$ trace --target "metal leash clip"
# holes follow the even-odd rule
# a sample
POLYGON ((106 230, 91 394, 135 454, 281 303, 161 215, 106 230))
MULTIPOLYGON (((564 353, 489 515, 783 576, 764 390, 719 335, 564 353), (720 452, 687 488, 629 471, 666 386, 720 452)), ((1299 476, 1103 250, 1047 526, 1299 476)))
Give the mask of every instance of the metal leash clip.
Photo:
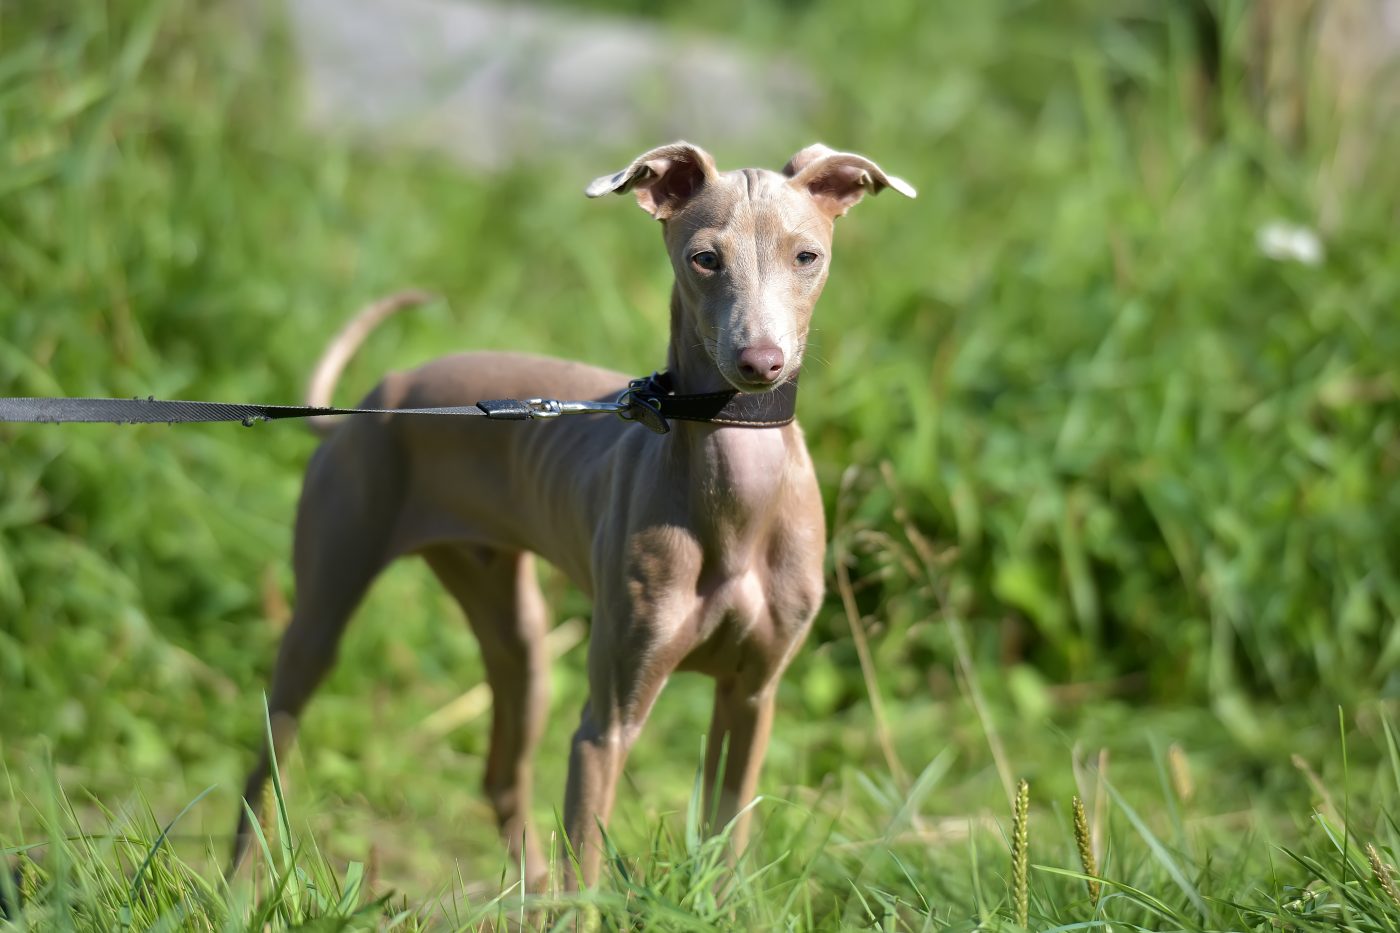
POLYGON ((529 418, 547 420, 570 414, 613 413, 621 414, 626 406, 619 401, 609 402, 585 401, 566 401, 555 399, 534 398, 525 400, 525 404, 529 409, 529 418))
POLYGON ((545 398, 532 398, 521 401, 507 400, 489 400, 477 404, 489 417, 499 420, 547 420, 573 414, 613 413, 628 421, 634 421, 659 434, 669 433, 670 425, 661 412, 661 404, 653 387, 655 376, 630 380, 627 388, 612 402, 590 401, 569 401, 545 398))

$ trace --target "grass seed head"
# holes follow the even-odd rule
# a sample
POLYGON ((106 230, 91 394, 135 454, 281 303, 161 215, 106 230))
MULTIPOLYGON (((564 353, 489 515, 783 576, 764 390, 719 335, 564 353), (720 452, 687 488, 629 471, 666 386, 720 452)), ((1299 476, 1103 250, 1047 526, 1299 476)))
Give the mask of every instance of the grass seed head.
POLYGON ((1086 881, 1091 904, 1097 906, 1100 893, 1100 883, 1095 879, 1099 873, 1092 845, 1092 840, 1085 808, 1081 798, 1076 794, 1072 801, 1074 835, 1082 867, 1085 874, 1095 877, 1086 881))
POLYGON ((1377 850, 1373 844, 1369 843, 1366 846, 1366 853, 1374 875, 1383 890, 1395 905, 1400 909, 1400 891, 1397 887, 1392 869, 1382 861, 1377 850))
POLYGON ((1028 924, 1028 829, 1029 789, 1028 781, 1022 779, 1017 786, 1013 819, 1012 850, 1012 868, 1013 890, 1017 924, 1024 929, 1028 924))

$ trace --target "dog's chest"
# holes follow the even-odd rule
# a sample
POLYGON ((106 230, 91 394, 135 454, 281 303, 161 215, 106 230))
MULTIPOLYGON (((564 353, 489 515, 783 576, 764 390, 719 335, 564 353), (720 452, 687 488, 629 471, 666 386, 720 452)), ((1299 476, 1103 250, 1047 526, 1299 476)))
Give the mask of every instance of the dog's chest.
POLYGON ((741 672, 747 665, 769 666, 785 654, 820 600, 824 530, 809 461, 798 434, 784 438, 784 432, 735 430, 715 448, 701 497, 704 514, 700 517, 702 566, 690 628, 694 646, 683 667, 720 676, 741 672), (799 520, 814 510, 817 518, 814 523, 799 520))
POLYGON ((820 598, 820 583, 783 578, 766 565, 725 579, 699 598, 691 622, 688 641, 690 646, 680 668, 704 673, 714 677, 751 676, 762 682, 779 667, 798 641, 820 598))
POLYGON ((745 549, 750 539, 763 532, 782 508, 793 470, 806 462, 806 456, 795 457, 791 439, 785 431, 726 428, 714 432, 705 440, 694 501, 698 527, 706 529, 712 537, 706 547, 731 552, 745 549))

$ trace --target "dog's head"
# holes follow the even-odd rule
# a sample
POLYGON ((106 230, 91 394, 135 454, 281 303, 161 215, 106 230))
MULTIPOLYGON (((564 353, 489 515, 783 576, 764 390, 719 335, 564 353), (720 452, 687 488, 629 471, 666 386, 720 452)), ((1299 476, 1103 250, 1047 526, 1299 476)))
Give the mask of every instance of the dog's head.
POLYGON ((890 188, 914 198, 915 189, 866 158, 816 144, 799 151, 780 172, 750 169, 720 173, 706 151, 682 141, 641 154, 623 171, 597 179, 585 190, 589 197, 633 191, 641 207, 663 222, 665 239, 683 302, 691 311, 695 335, 724 379, 741 392, 764 392, 780 385, 800 369, 814 304, 822 291, 829 269, 833 222, 864 196, 890 188))

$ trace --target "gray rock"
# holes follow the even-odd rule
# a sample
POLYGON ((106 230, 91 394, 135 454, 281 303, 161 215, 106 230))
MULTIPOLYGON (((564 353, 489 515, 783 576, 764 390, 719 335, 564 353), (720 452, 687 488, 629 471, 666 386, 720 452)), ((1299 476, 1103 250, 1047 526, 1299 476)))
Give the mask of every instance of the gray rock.
POLYGON ((287 0, 295 40, 304 71, 309 119, 328 130, 441 150, 470 166, 492 169, 565 147, 613 157, 677 138, 690 138, 710 148, 732 142, 747 152, 765 140, 797 147, 811 140, 795 139, 803 118, 816 104, 815 84, 794 64, 756 59, 721 41, 670 32, 656 24, 543 8, 442 0, 287 0))

